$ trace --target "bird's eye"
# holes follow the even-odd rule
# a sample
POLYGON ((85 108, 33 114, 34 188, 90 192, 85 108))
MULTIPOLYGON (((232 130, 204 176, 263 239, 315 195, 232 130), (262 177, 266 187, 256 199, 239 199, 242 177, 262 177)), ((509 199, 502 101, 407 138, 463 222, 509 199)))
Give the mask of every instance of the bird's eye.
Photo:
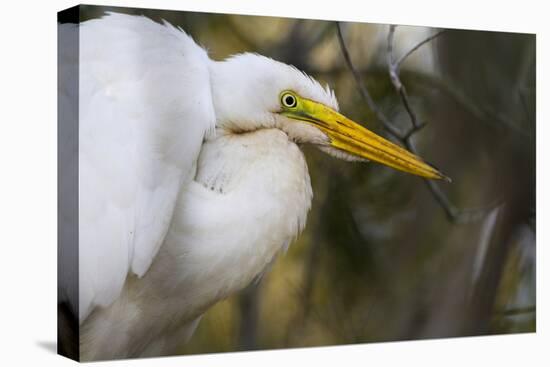
POLYGON ((284 93, 281 98, 281 103, 282 101, 283 106, 290 108, 296 107, 297 103, 297 99, 296 98, 293 94, 289 93, 284 93))

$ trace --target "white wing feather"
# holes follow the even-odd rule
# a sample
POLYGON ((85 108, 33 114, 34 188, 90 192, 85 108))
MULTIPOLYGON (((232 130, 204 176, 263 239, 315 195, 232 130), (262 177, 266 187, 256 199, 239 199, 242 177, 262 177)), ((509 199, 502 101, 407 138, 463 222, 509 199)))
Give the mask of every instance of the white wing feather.
POLYGON ((207 54, 184 33, 168 24, 158 24, 146 18, 116 14, 110 14, 102 18, 85 22, 80 27, 79 182, 79 318, 81 323, 97 305, 106 306, 117 298, 129 273, 141 276, 146 272, 163 241, 171 220, 178 192, 194 175, 197 159, 204 137, 214 128, 215 118, 210 89, 207 54))

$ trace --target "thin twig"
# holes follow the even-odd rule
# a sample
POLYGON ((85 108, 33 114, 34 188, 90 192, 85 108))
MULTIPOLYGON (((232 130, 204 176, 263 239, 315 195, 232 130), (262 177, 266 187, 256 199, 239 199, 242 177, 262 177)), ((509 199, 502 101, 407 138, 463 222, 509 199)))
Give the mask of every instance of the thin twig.
MULTIPOLYGON (((403 144, 414 154, 419 155, 413 143, 413 136, 424 127, 427 123, 420 123, 410 104, 408 95, 399 75, 399 66, 405 59, 422 46, 428 43, 444 32, 442 30, 420 42, 408 51, 396 62, 394 61, 393 50, 393 43, 396 25, 391 25, 388 33, 387 56, 388 70, 391 82, 398 93, 407 112, 410 118, 412 126, 405 134, 401 133, 387 117, 378 108, 364 84, 362 80, 361 75, 354 66, 344 41, 339 23, 336 23, 339 43, 348 68, 352 73, 363 98, 367 103, 369 107, 376 115, 385 128, 392 136, 403 144)), ((456 207, 436 183, 432 180, 424 179, 428 189, 436 201, 444 211, 449 221, 456 223, 464 223, 477 221, 485 217, 487 213, 495 207, 502 204, 499 202, 486 208, 460 210, 456 207)))
POLYGON ((489 126, 494 128, 507 129, 515 134, 513 135, 522 139, 533 139, 531 135, 517 125, 515 121, 506 116, 490 110, 487 106, 480 105, 448 80, 444 80, 440 78, 417 72, 409 72, 406 73, 419 83, 431 88, 437 88, 440 92, 444 93, 451 98, 463 108, 470 113, 477 119, 489 126))
POLYGON ((438 37, 445 32, 446 32, 446 28, 435 33, 431 36, 427 38, 420 42, 403 55, 399 60, 395 63, 398 69, 399 69, 401 65, 408 57, 422 46, 427 43, 428 43, 432 41, 436 38, 438 37))
MULTIPOLYGON (((401 98, 403 104, 411 120, 414 129, 418 128, 419 124, 417 117, 412 108, 409 102, 408 95, 405 87, 402 83, 399 76, 399 68, 397 63, 393 61, 393 42, 395 31, 396 25, 390 25, 390 29, 388 34, 387 49, 387 58, 388 70, 390 77, 390 79, 396 90, 399 94, 401 98)), ((405 55, 413 53, 411 52, 407 52, 405 55)), ((418 49, 418 47, 414 46, 418 49)))
MULTIPOLYGON (((399 64, 401 63, 416 50, 434 39, 444 32, 440 31, 433 35, 421 41, 404 54, 397 62, 394 62, 393 49, 393 44, 396 26, 391 24, 388 35, 387 56, 388 70, 392 83, 400 96, 404 106, 411 120, 412 127, 403 142, 412 153, 419 155, 412 141, 413 136, 426 124, 419 124, 418 119, 410 104, 407 92, 405 87, 401 81, 399 72, 399 64)), ((491 210, 502 203, 499 202, 486 208, 476 209, 460 210, 455 206, 451 202, 441 189, 439 185, 432 180, 424 179, 425 183, 435 199, 444 210, 449 220, 456 223, 466 223, 480 220, 491 210)))
MULTIPOLYGON (((436 89, 450 98, 481 122, 492 128, 505 129, 509 130, 514 133, 514 136, 523 139, 531 139, 534 137, 526 131, 517 126, 515 121, 504 115, 491 110, 486 106, 477 105, 475 101, 469 97, 455 85, 448 80, 442 80, 441 78, 416 71, 409 71, 400 72, 401 78, 410 79, 414 79, 418 85, 436 89)), ((315 75, 324 74, 329 75, 334 74, 338 75, 344 72, 350 72, 349 65, 344 65, 343 67, 337 66, 327 70, 319 70, 309 69, 310 73, 315 75)), ((382 72, 379 68, 359 69, 358 72, 361 76, 367 74, 378 76, 382 73, 387 74, 387 67, 382 72)))
POLYGON ((351 70, 362 97, 370 108, 375 114, 386 130, 396 139, 401 140, 402 138, 402 134, 385 116, 380 110, 372 98, 363 81, 360 73, 358 73, 352 62, 343 38, 341 28, 339 22, 336 22, 337 32, 339 43, 348 68, 351 70))
MULTIPOLYGON (((465 223, 470 223, 478 221, 482 219, 493 209, 502 204, 500 199, 489 205, 479 208, 460 209, 456 207, 444 193, 439 185, 435 181, 427 179, 423 179, 429 190, 436 201, 443 209, 449 221, 460 224, 465 223)), ((405 139, 404 144, 410 152, 416 155, 420 155, 417 150, 412 141, 412 137, 417 130, 416 130, 405 139)))
POLYGON ((428 125, 426 124, 428 123, 424 122, 419 125, 408 130, 403 138, 403 139, 407 140, 422 129, 426 126, 428 125))

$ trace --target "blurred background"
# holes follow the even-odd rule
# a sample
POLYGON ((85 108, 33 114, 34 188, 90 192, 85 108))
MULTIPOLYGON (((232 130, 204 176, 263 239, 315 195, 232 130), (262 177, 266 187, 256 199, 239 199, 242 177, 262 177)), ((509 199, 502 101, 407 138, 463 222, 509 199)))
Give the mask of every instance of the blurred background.
POLYGON ((380 134, 399 142, 384 126, 382 117, 404 137, 411 128, 412 115, 423 128, 414 131, 409 141, 424 158, 454 179, 430 188, 423 180, 375 164, 343 163, 312 148, 304 147, 314 190, 314 200, 305 231, 274 264, 270 272, 239 295, 225 300, 208 311, 188 344, 182 345, 181 354, 314 346, 510 333, 534 332, 536 323, 535 266, 536 247, 535 164, 535 35, 399 26, 391 30, 389 25, 358 23, 340 23, 341 41, 336 22, 280 18, 86 6, 81 6, 81 21, 102 16, 106 10, 145 15, 159 22, 162 18, 183 29, 208 50, 211 58, 221 60, 235 53, 256 52, 297 67, 336 90, 341 112, 380 134), (395 62, 422 41, 433 36, 393 70, 406 90, 404 99, 390 79, 388 64, 388 37, 391 31, 391 53, 395 62), (377 110, 368 105, 366 93, 371 97, 377 110), (351 58, 346 62, 343 45, 351 58))

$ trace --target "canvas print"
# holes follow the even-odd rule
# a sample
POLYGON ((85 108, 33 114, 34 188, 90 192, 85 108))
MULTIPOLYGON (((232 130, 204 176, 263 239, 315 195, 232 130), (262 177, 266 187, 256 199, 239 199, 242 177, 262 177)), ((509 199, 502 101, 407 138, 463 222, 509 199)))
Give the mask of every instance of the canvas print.
POLYGON ((531 332, 536 331, 535 260, 536 256, 535 159, 535 35, 395 25, 81 5, 58 13, 58 140, 59 148, 58 352, 79 361, 166 356, 531 332))

